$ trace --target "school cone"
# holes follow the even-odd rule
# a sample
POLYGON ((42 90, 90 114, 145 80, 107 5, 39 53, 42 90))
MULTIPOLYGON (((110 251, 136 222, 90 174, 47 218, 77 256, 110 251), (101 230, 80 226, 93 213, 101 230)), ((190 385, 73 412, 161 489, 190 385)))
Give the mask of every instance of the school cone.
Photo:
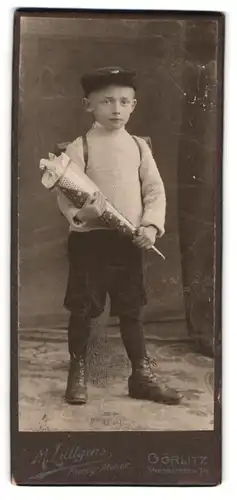
MULTIPOLYGON (((76 208, 80 209, 84 204, 88 196, 93 194, 99 190, 95 183, 83 172, 84 171, 63 152, 59 157, 49 153, 49 159, 40 159, 40 168, 43 172, 41 183, 49 190, 59 189, 74 205, 76 208)), ((100 218, 109 228, 118 230, 121 234, 133 237, 137 230, 137 228, 126 218, 106 199, 106 208, 100 218)), ((165 259, 164 255, 153 245, 151 249, 163 259, 165 259)))

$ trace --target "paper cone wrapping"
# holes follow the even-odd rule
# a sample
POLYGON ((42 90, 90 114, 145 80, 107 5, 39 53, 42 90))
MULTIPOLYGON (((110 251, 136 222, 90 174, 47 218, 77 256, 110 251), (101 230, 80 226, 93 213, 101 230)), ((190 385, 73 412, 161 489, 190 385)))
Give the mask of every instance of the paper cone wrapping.
MULTIPOLYGON (((94 182, 79 168, 77 164, 70 159, 64 152, 59 157, 49 154, 49 159, 42 159, 40 162, 40 168, 43 172, 42 183, 47 189, 51 190, 58 189, 73 203, 76 208, 80 209, 84 204, 88 196, 100 191, 94 182)), ((125 235, 132 237, 135 233, 137 228, 127 219, 106 199, 106 208, 100 218, 110 229, 115 229, 125 235)), ((164 258, 164 256, 154 247, 151 248, 164 258)))

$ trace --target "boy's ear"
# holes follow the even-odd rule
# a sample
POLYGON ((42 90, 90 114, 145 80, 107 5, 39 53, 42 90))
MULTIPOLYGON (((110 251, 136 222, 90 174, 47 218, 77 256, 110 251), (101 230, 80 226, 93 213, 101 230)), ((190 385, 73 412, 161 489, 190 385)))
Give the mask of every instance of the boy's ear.
POLYGON ((90 102, 88 98, 83 98, 82 103, 85 111, 88 112, 92 112, 93 110, 90 102))

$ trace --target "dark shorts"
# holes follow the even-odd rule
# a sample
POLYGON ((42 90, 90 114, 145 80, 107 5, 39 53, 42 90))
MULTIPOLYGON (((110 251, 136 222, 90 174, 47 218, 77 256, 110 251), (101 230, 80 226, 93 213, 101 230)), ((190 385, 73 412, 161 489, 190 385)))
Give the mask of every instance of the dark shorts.
POLYGON ((78 314, 88 314, 92 317, 97 317, 103 312, 105 305, 107 292, 109 294, 111 303, 110 316, 117 316, 128 314, 135 310, 139 309, 146 304, 146 296, 143 281, 143 270, 142 259, 143 253, 141 249, 135 246, 129 238, 111 230, 96 230, 84 233, 70 232, 68 241, 69 273, 67 288, 64 302, 64 306, 69 310, 78 314))

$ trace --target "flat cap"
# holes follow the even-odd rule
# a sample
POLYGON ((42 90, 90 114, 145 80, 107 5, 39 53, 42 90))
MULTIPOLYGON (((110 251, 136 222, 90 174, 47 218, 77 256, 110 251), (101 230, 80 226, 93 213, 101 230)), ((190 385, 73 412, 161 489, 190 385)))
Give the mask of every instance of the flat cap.
POLYGON ((137 87, 136 84, 136 78, 137 76, 135 71, 130 69, 124 69, 120 67, 103 67, 105 68, 100 68, 90 73, 83 75, 81 79, 82 88, 86 97, 92 92, 103 88, 107 86, 116 84, 116 85, 132 87, 135 91, 137 87))

